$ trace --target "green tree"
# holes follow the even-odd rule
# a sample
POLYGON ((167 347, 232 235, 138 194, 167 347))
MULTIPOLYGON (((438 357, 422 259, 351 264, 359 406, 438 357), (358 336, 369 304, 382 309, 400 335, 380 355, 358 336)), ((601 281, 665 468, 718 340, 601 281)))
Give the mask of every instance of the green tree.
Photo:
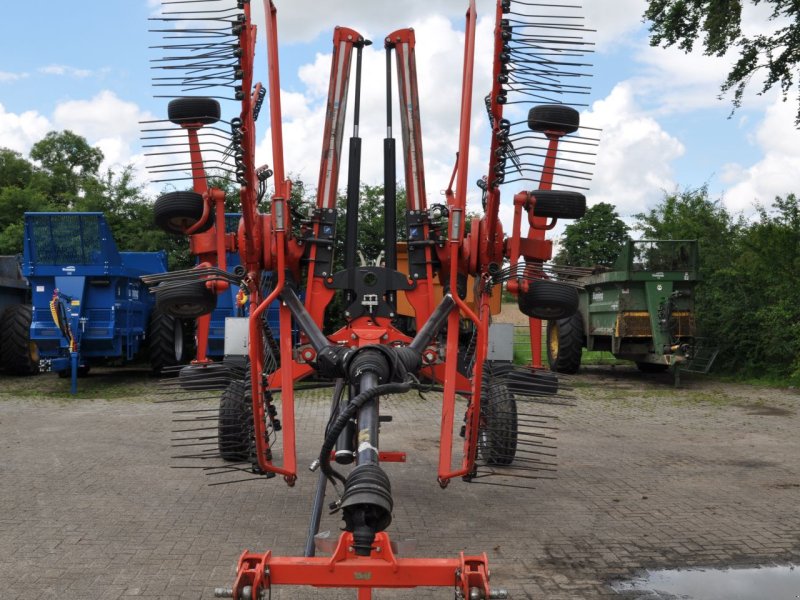
POLYGON ((592 267, 596 265, 609 266, 613 265, 623 245, 628 238, 629 228, 619 217, 613 206, 607 203, 599 203, 587 209, 584 216, 579 220, 566 226, 565 231, 560 243, 560 249, 554 259, 555 264, 577 266, 592 267))
POLYGON ((33 165, 26 159, 21 156, 18 152, 5 148, 0 148, 0 189, 8 187, 25 188, 30 184, 34 171, 33 165))
MULTIPOLYGON (((758 207, 758 221, 751 223, 742 237, 741 251, 734 262, 739 290, 737 297, 753 313, 746 319, 751 323, 752 331, 738 334, 748 342, 739 348, 741 366, 751 373, 766 373, 781 377, 791 377, 800 382, 800 259, 800 207, 796 195, 790 195, 785 198, 777 197, 770 208, 758 207)), ((730 324, 733 329, 738 320, 730 324)))
POLYGON ((712 200, 709 196, 708 187, 705 185, 695 189, 687 188, 683 190, 665 194, 661 202, 654 208, 647 212, 634 215, 637 222, 634 228, 642 233, 643 239, 699 240, 700 260, 701 266, 713 270, 726 265, 738 244, 738 236, 745 223, 741 216, 735 217, 729 213, 720 200, 712 200))
MULTIPOLYGON (((738 49, 739 55, 722 85, 723 94, 733 90, 733 109, 740 107, 745 88, 757 71, 764 71, 764 82, 760 92, 765 92, 778 84, 785 100, 793 86, 800 57, 800 4, 795 0, 751 0, 752 4, 770 5, 772 9, 770 21, 787 19, 788 24, 784 26, 776 25, 771 34, 744 35, 741 26, 743 0, 649 0, 644 17, 650 21, 651 45, 667 47, 675 46, 690 53, 700 39, 705 55, 722 56, 734 47, 738 49)), ((800 105, 795 123, 800 125, 800 105)))
POLYGON ((668 194, 653 210, 637 215, 637 228, 649 239, 698 239, 702 282, 695 290, 695 316, 699 333, 720 349, 717 364, 718 370, 743 375, 800 379, 800 288, 796 285, 800 277, 800 211, 796 197, 776 198, 770 208, 758 207, 757 220, 751 221, 730 214, 719 200, 709 199, 707 187, 668 194))
POLYGON ((97 178, 100 165, 104 157, 102 151, 89 145, 86 139, 70 131, 66 130, 61 132, 49 132, 45 138, 34 144, 30 152, 30 158, 41 165, 41 170, 45 177, 39 181, 52 204, 63 210, 71 210, 78 199, 97 178))

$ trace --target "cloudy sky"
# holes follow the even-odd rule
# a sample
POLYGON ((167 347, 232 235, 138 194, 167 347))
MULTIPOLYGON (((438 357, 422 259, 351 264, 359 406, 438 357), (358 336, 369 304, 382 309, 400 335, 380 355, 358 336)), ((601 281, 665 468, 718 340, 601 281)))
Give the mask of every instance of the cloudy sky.
MULTIPOLYGON (((646 26, 642 20, 646 0, 583 0, 588 27, 595 28, 592 89, 581 117, 582 124, 603 129, 592 183, 587 194, 589 203, 612 202, 624 218, 656 204, 666 190, 707 185, 733 211, 751 212, 754 202, 768 203, 774 196, 796 191, 795 175, 800 169, 800 134, 793 126, 795 105, 774 95, 747 94, 744 107, 731 117, 729 99, 718 100, 719 86, 733 57, 714 58, 649 47, 646 26)), ((159 10, 154 0, 83 0, 71 3, 52 0, 35 0, 4 5, 6 31, 0 43, 0 145, 25 153, 50 130, 71 129, 102 149, 108 166, 143 163, 138 121, 164 117, 167 100, 153 97, 148 61, 161 55, 147 47, 158 43, 158 37, 147 33, 149 17, 159 10)), ((351 27, 378 43, 364 52, 365 76, 361 134, 364 139, 363 179, 369 184, 382 181, 381 149, 384 130, 383 36, 406 25, 415 27, 429 202, 435 202, 450 177, 456 146, 465 0, 333 0, 277 0, 281 43, 281 65, 287 169, 314 187, 316 183, 330 61, 331 31, 336 24, 351 27)), ((493 0, 478 0, 478 46, 475 107, 469 181, 476 181, 485 171, 487 123, 480 106, 489 85, 493 0)), ((769 30, 768 14, 762 7, 745 10, 745 31, 769 30)), ((259 162, 271 162, 268 124, 263 116, 259 123, 259 162)), ((261 43, 257 76, 264 80, 266 63, 261 43)), ((227 118, 237 113, 232 102, 222 105, 227 118)), ((260 17, 260 2, 253 3, 260 17)))

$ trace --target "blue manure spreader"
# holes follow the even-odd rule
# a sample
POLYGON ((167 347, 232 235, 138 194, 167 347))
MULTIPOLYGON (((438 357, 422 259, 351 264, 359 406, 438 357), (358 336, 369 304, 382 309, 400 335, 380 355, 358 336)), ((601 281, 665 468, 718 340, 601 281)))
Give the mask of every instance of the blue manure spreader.
POLYGON ((159 313, 155 308, 155 300, 140 276, 167 271, 166 252, 119 252, 103 213, 25 213, 23 271, 31 286, 30 341, 36 346, 40 363, 46 368, 71 379, 71 392, 77 391, 77 377, 87 374, 92 365, 131 361, 148 345, 150 352, 150 362, 154 371, 181 363, 184 358, 184 323, 175 317, 159 313))

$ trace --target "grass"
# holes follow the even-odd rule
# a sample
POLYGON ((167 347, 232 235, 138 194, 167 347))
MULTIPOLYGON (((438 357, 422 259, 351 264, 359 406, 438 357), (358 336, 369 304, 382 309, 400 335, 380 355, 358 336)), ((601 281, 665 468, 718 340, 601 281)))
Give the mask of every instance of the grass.
POLYGON ((106 368, 94 369, 87 377, 79 378, 77 394, 73 395, 69 392, 70 380, 60 378, 54 373, 48 373, 27 377, 4 376, 0 390, 0 401, 15 399, 40 399, 69 401, 76 400, 116 400, 149 401, 156 390, 157 380, 146 368, 126 367, 128 368, 106 368))
MULTIPOLYGON (((514 331, 514 364, 527 365, 531 364, 532 358, 532 354, 530 338, 530 331, 528 326, 515 326, 514 331)), ((616 365, 633 364, 629 361, 618 359, 609 352, 601 351, 589 351, 584 348, 582 354, 581 365, 616 365)), ((543 328, 542 337, 542 360, 543 364, 547 364, 547 357, 546 334, 543 328)))
POLYGON ((763 374, 758 376, 738 374, 714 374, 714 378, 720 381, 728 383, 736 383, 756 386, 774 388, 800 388, 800 378, 796 377, 785 377, 769 374, 763 374))

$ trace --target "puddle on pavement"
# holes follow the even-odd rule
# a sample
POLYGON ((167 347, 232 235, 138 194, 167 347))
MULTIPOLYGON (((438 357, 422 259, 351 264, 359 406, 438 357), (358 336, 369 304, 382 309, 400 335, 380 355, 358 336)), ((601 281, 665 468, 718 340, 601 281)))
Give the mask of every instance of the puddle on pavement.
POLYGON ((615 591, 625 593, 625 597, 646 600, 676 599, 687 600, 788 600, 800 599, 800 569, 793 566, 782 566, 745 569, 713 569, 648 571, 645 576, 631 581, 617 583, 612 586, 615 591))

